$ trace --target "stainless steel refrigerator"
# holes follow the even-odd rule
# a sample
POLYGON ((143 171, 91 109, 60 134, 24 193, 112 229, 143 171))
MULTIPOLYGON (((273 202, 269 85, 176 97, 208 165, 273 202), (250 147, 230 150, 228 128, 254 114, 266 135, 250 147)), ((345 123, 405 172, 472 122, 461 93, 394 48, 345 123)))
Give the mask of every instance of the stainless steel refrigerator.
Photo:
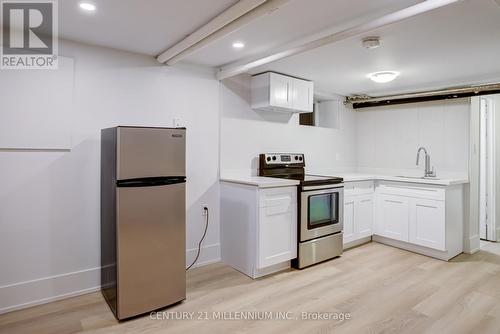
POLYGON ((102 292, 111 309, 119 320, 145 313, 184 300, 186 295, 185 256, 185 142, 186 130, 182 128, 118 127, 101 130, 101 276, 102 292))

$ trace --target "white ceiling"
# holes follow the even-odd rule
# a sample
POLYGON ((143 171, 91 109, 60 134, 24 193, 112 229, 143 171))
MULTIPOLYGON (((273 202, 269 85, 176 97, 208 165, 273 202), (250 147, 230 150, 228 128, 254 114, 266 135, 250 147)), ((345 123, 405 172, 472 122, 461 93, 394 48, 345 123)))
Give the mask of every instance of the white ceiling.
MULTIPOLYGON (((333 44, 258 68, 251 73, 272 70, 311 79, 320 90, 345 95, 365 93, 375 95, 453 85, 500 80, 500 8, 494 0, 464 0, 464 1, 375 31, 382 39, 382 47, 375 50, 365 50, 360 45, 361 36, 333 44), (382 85, 373 83, 366 78, 366 74, 380 70, 398 70, 402 75, 392 83, 382 85)), ((78 7, 78 0, 59 1, 59 16, 60 36, 67 39, 155 56, 174 44, 224 10, 238 1, 236 0, 95 0, 97 11, 92 14, 83 13, 78 7)), ((422 1, 418 0, 293 0, 284 7, 255 21, 189 56, 184 62, 216 67, 243 59, 252 59, 257 56, 355 25, 422 1), (230 46, 234 40, 242 40, 247 46, 242 50, 235 50, 230 46)))
POLYGON ((381 36, 382 47, 374 50, 368 50, 361 47, 361 36, 330 45, 292 57, 255 69, 252 73, 270 70, 286 73, 314 80, 316 86, 323 90, 344 95, 359 94, 380 95, 399 92, 466 84, 500 81, 500 7, 492 0, 465 0, 465 1, 424 14, 378 30, 373 34, 381 36), (391 70, 400 71, 402 75, 390 83, 377 85, 365 77, 369 73, 382 70, 391 70))
POLYGON ((60 37, 85 43, 156 56, 160 53, 180 40, 238 1, 239 0, 94 0, 97 10, 92 13, 87 13, 79 9, 79 0, 60 0, 59 5, 59 31, 60 37))
POLYGON ((313 35, 320 34, 331 30, 335 31, 361 22, 365 22, 369 20, 422 1, 423 0, 292 0, 282 8, 262 17, 248 25, 213 43, 185 59, 185 61, 210 66, 219 66, 245 58, 254 56, 313 35), (246 48, 239 50, 234 50, 231 44, 235 41, 244 41, 246 48))

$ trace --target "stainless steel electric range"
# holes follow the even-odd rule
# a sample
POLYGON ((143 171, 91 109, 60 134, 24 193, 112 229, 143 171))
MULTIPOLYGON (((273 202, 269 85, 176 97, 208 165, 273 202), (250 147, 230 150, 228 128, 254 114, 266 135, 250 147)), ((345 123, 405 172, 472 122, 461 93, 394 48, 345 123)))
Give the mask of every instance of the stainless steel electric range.
POLYGON ((279 153, 260 154, 259 161, 259 176, 293 179, 301 181, 298 187, 298 246, 297 259, 291 262, 295 268, 302 268, 342 255, 343 246, 343 178, 305 174, 305 158, 303 154, 279 153))

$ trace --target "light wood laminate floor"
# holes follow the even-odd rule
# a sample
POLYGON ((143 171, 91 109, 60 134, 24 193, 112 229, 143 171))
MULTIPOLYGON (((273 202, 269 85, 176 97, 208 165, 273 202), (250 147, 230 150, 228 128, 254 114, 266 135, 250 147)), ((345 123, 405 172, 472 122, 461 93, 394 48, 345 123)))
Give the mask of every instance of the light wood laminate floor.
POLYGON ((201 312, 203 316, 208 315, 209 320, 152 320, 149 315, 118 323, 99 293, 89 294, 6 314, 0 316, 0 333, 73 333, 77 332, 98 333, 334 333, 500 333, 500 252, 494 252, 496 245, 473 255, 461 255, 448 263, 376 243, 370 243, 345 252, 342 257, 301 271, 291 270, 254 281, 222 263, 198 268, 188 272, 187 301, 163 310, 180 315, 184 312, 201 312), (332 315, 336 312, 349 313, 351 318, 343 321, 333 320, 230 320, 212 319, 214 315, 224 312, 224 316, 231 317, 257 311, 276 312, 289 312, 300 319, 302 312, 320 312, 332 315))

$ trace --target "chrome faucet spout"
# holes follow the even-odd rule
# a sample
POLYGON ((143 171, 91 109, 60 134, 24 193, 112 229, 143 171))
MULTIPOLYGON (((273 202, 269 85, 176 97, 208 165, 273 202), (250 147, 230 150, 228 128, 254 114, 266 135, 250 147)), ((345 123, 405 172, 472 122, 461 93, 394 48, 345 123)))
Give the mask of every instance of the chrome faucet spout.
POLYGON ((416 163, 417 167, 419 165, 419 161, 420 153, 423 149, 424 152, 426 157, 428 156, 427 150, 423 147, 419 147, 417 151, 416 163))
POLYGON ((434 177, 436 176, 436 172, 435 172, 433 167, 431 170, 430 163, 430 156, 427 151, 424 147, 419 147, 418 152, 417 150, 416 164, 418 167, 419 163, 420 152, 423 151, 424 151, 425 157, 425 172, 424 177, 434 177))

